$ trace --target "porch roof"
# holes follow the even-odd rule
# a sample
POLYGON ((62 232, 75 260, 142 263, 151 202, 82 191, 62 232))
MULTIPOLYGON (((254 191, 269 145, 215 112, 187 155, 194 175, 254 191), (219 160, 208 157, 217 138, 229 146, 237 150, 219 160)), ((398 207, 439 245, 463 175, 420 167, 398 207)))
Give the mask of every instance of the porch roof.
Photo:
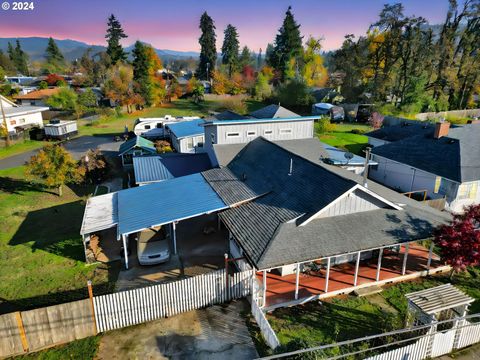
POLYGON ((90 234, 94 232, 108 229, 118 225, 118 209, 117 205, 118 199, 118 192, 113 192, 103 195, 95 196, 88 199, 86 205, 80 233, 82 235, 90 234))
POLYGON ((449 283, 443 285, 407 294, 406 296, 408 300, 425 313, 431 315, 449 309, 470 304, 476 300, 465 294, 451 284, 449 283))

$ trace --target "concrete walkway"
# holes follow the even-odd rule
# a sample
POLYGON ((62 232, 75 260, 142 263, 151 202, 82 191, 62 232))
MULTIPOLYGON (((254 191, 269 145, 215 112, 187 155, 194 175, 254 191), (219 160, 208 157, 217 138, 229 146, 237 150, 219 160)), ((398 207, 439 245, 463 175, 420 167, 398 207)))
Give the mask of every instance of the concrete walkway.
POLYGON ((233 302, 224 306, 215 306, 204 309, 189 312, 172 317, 120 330, 107 333, 102 337, 97 355, 99 360, 142 359, 203 359, 234 360, 253 359, 259 357, 246 326, 245 320, 240 313, 249 309, 249 304, 245 300, 233 302))

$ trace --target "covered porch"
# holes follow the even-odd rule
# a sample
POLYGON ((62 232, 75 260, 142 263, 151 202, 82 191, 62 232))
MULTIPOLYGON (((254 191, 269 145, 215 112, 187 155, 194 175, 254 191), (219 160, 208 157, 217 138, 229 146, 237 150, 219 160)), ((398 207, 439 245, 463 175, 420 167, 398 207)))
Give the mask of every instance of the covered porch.
POLYGON ((447 270, 449 267, 444 265, 433 251, 433 243, 427 248, 415 242, 402 244, 324 258, 304 263, 300 263, 289 265, 294 267, 294 273, 282 276, 280 268, 257 271, 257 279, 261 287, 264 309, 268 310, 347 293, 366 287, 396 282, 447 270), (337 264, 337 259, 348 257, 351 261, 337 264))

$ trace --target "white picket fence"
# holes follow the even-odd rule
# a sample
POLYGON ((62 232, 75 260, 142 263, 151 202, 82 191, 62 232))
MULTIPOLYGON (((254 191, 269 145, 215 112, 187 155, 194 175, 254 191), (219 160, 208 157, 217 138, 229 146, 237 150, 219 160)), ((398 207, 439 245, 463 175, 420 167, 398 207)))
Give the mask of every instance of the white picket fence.
POLYGON ((420 360, 425 359, 430 339, 429 337, 424 337, 414 343, 404 347, 393 350, 367 358, 366 360, 394 360, 398 359, 402 360, 406 359, 411 360, 420 360))
POLYGON ((251 305, 251 310, 254 317, 257 323, 266 342, 270 348, 274 349, 280 345, 280 343, 274 331, 266 318, 265 314, 260 308, 257 303, 257 302, 252 300, 251 305))
POLYGON ((458 341, 458 348, 461 348, 469 346, 478 342, 480 342, 480 323, 473 324, 464 319, 465 323, 460 330, 458 341))
POLYGON ((235 273, 228 277, 228 287, 225 270, 218 270, 213 272, 173 282, 94 297, 95 318, 98 332, 102 332, 125 327, 179 314, 188 311, 245 297, 250 294, 251 285, 253 274, 251 270, 235 273))

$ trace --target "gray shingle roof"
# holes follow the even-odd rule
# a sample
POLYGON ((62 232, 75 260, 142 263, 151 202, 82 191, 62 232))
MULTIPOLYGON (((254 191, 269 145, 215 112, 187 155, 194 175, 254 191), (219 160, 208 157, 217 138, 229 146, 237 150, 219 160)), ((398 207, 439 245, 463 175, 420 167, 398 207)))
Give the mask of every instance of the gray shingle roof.
POLYGON ((434 132, 435 128, 435 124, 425 123, 420 123, 416 124, 411 122, 407 122, 400 125, 387 126, 367 133, 364 135, 374 138, 391 142, 402 140, 414 136, 420 135, 424 135, 432 136, 434 132))
POLYGON ((249 114, 258 119, 262 119, 283 118, 297 117, 301 116, 279 105, 272 104, 260 109, 249 114))
POLYGON ((214 118, 218 120, 232 120, 247 119, 248 117, 239 114, 229 110, 227 110, 215 115, 214 118))
POLYGON ((418 135, 399 141, 376 147, 372 151, 372 153, 401 163, 407 164, 416 168, 459 182, 463 182, 480 180, 480 124, 471 124, 460 127, 450 129, 449 134, 436 140, 432 135, 418 135))
MULTIPOLYGON (((267 193, 254 200, 226 210, 219 215, 227 227, 245 251, 246 255, 259 269, 278 266, 299 261, 304 261, 351 251, 355 251, 420 239, 428 237, 434 227, 447 220, 448 216, 373 182, 369 181, 369 189, 388 200, 405 206, 404 210, 381 209, 367 212, 314 220, 303 226, 298 226, 294 220, 307 214, 315 213, 353 187, 362 182, 362 177, 340 168, 322 163, 315 164, 281 147, 262 138, 257 138, 244 147, 226 168, 257 194, 267 193), (293 160, 293 172, 289 177, 290 158, 293 160)), ((225 194, 218 193, 225 202, 229 202, 225 194)))

